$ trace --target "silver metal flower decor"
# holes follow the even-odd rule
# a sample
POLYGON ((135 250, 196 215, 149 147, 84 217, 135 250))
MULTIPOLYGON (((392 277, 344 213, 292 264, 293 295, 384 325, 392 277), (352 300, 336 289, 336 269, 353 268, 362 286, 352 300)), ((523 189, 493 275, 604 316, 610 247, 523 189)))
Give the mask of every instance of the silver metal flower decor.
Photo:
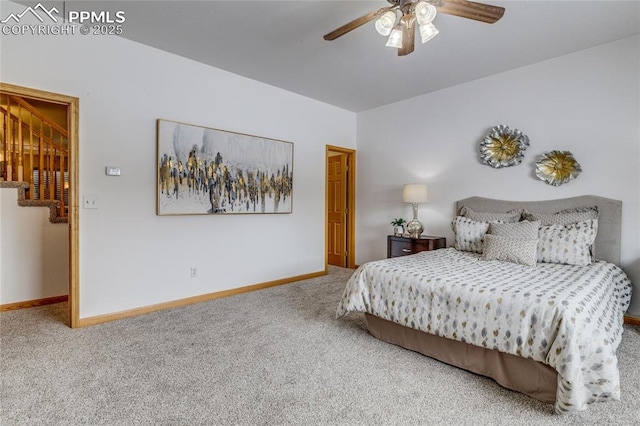
POLYGON ((536 176, 540 179, 553 186, 558 186, 578 177, 582 171, 580 164, 575 159, 572 153, 568 151, 562 151, 554 150, 543 154, 536 164, 536 176))
POLYGON ((508 167, 520 164, 524 156, 524 152, 529 146, 529 138, 520 131, 516 129, 512 130, 506 125, 499 125, 491 129, 487 136, 481 141, 480 146, 481 159, 482 163, 496 168, 508 167))

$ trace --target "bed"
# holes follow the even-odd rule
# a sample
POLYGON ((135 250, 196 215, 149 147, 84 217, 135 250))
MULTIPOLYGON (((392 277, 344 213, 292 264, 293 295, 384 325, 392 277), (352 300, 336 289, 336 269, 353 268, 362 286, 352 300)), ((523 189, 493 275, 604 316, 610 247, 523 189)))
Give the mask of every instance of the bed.
MULTIPOLYGON (((353 312, 364 312, 369 332, 376 338, 413 350, 447 363, 494 379, 502 386, 554 404, 557 413, 585 410, 591 402, 620 399, 620 391, 616 352, 622 336, 623 315, 631 299, 631 282, 619 267, 620 251, 621 202, 597 196, 583 196, 565 199, 530 202, 516 202, 473 197, 457 201, 454 222, 457 248, 448 248, 366 263, 356 270, 348 282, 337 310, 338 317, 353 312), (580 249, 576 255, 566 248, 553 251, 547 247, 551 232, 574 232, 577 228, 580 233, 591 233, 587 253, 580 249), (462 226, 455 221, 466 221, 475 224, 488 222, 480 248, 475 251, 465 250, 462 226), (541 225, 565 212, 580 216, 594 211, 597 219, 584 222, 541 225), (492 230, 517 229, 536 228, 537 239, 504 239, 492 230), (485 257, 490 244, 498 240, 518 243, 517 247, 503 246, 497 257, 485 257), (504 224, 507 220, 484 220, 494 214, 499 218, 520 211, 516 224, 504 224), (505 261, 500 255, 510 256, 521 250, 527 252, 523 262, 505 261), (476 221, 459 216, 470 212, 477 214, 476 221), (530 250, 532 243, 536 252, 532 264, 530 250), (575 264, 563 264, 550 259, 557 254, 562 262, 575 264), (585 223, 594 224, 595 230, 585 230, 585 223), (527 214, 528 221, 520 221, 527 214)), ((562 233, 562 242, 568 234, 562 233)))

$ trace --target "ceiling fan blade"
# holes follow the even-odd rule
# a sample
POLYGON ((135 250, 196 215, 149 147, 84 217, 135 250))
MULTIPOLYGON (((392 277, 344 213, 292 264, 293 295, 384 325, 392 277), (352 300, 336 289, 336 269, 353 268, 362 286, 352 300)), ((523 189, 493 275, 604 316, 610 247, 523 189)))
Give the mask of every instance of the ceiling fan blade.
POLYGON ((404 56, 409 54, 414 51, 415 38, 415 24, 416 20, 415 15, 411 14, 412 15, 403 15, 400 21, 400 23, 403 33, 402 43, 402 47, 398 49, 398 56, 404 56))
POLYGON ((371 12, 352 21, 344 25, 323 36, 324 40, 331 41, 381 16, 386 12, 392 9, 396 9, 396 6, 391 6, 382 8, 376 11, 371 12))
POLYGON ((487 23, 495 23, 504 15, 505 9, 502 7, 464 0, 440 0, 441 5, 437 6, 438 12, 475 20, 487 23))

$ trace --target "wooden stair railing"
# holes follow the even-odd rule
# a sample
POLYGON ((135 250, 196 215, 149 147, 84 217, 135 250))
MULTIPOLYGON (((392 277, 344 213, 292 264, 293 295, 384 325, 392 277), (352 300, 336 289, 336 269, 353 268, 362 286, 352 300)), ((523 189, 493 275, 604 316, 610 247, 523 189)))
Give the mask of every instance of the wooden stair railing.
POLYGON ((1 94, 0 103, 0 112, 2 119, 0 146, 0 179, 9 182, 25 182, 29 185, 25 190, 24 200, 34 202, 22 205, 47 205, 47 203, 55 203, 58 218, 67 218, 69 186, 68 175, 69 159, 68 148, 68 132, 22 98, 6 94, 1 94))

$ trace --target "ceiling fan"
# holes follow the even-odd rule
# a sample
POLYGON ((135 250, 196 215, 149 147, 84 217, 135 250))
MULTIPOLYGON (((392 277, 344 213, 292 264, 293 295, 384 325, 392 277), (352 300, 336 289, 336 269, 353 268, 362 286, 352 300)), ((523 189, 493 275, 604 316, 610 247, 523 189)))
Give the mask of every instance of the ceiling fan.
POLYGON ((487 23, 494 23, 502 17, 506 9, 502 7, 464 0, 386 0, 391 6, 384 7, 355 19, 325 35, 324 40, 333 40, 377 18, 375 28, 381 35, 389 36, 386 46, 397 48, 399 56, 405 56, 414 51, 416 21, 419 25, 419 31, 422 43, 426 42, 437 35, 439 31, 435 27, 432 22, 438 12, 475 20, 487 23), (400 12, 400 17, 398 20, 398 12, 400 12))

